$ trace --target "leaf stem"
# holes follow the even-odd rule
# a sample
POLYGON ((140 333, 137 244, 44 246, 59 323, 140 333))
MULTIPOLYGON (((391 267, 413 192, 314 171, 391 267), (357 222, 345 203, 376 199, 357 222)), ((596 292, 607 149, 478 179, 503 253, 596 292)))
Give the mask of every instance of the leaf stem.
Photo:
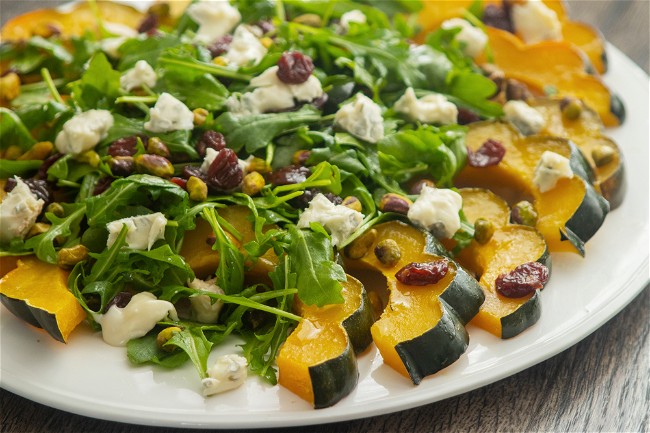
POLYGON ((57 102, 61 104, 65 104, 65 103, 57 89, 55 84, 48 69, 43 67, 41 70, 41 74, 46 85, 52 96, 57 102))

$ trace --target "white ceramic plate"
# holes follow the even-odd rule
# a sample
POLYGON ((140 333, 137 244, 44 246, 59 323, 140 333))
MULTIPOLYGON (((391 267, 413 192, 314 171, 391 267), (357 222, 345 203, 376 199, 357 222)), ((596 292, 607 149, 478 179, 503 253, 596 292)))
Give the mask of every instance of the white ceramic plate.
MULTIPOLYGON (((574 254, 557 254, 553 256, 553 275, 542 296, 543 315, 537 324, 516 338, 503 341, 478 328, 469 327, 470 343, 468 350, 456 363, 416 386, 384 364, 377 350, 373 348, 359 358, 360 380, 355 391, 332 408, 316 410, 284 388, 267 386, 253 377, 240 389, 206 399, 201 396, 199 380, 192 366, 173 371, 152 367, 135 367, 130 365, 123 348, 115 348, 104 344, 100 336, 85 329, 75 331, 68 346, 57 342, 43 332, 18 320, 3 307, 1 311, 1 340, 2 356, 0 384, 8 390, 32 400, 58 409, 92 417, 124 422, 150 425, 207 428, 275 427, 327 423, 389 413, 433 402, 469 391, 511 375, 540 362, 575 344, 599 327, 632 300, 648 283, 648 146, 648 77, 618 50, 609 45, 611 69, 606 80, 622 97, 627 107, 628 117, 623 127, 607 131, 623 147, 627 165, 628 192, 623 205, 608 216, 603 227, 588 244, 585 260, 574 254)), ((232 352, 232 347, 219 352, 232 352)))

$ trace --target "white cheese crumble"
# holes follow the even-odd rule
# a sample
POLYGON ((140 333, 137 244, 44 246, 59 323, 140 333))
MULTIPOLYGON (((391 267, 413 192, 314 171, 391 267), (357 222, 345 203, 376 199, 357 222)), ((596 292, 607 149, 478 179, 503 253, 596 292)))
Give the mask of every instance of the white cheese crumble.
POLYGON ((234 389, 242 385, 245 381, 247 377, 247 361, 244 357, 234 354, 229 354, 218 358, 213 366, 208 368, 207 372, 209 377, 202 380, 203 392, 204 397, 234 389))
POLYGON ((367 20, 367 16, 361 11, 356 9, 345 13, 341 16, 340 21, 340 25, 344 32, 348 31, 350 27, 350 23, 366 24, 367 20))
POLYGON ((540 42, 546 40, 560 40, 562 37, 562 27, 555 11, 546 6, 541 0, 529 0, 523 3, 516 2, 512 8, 512 18, 515 30, 522 40, 528 44, 540 42))
POLYGON ((227 99, 226 104, 230 112, 237 115, 249 115, 289 109, 295 106, 297 102, 310 102, 322 96, 323 92, 320 81, 312 74, 305 83, 295 84, 286 84, 277 77, 278 66, 274 66, 267 69, 261 74, 250 81, 250 85, 255 90, 243 94, 238 97, 233 95, 227 99))
POLYGON ((393 108, 397 112, 406 115, 410 120, 425 123, 448 124, 452 124, 456 123, 458 112, 457 107, 447 99, 444 95, 436 94, 427 95, 419 99, 417 98, 413 89, 410 86, 401 97, 396 102, 393 108))
POLYGON ((164 234, 167 220, 162 213, 158 212, 153 214, 129 217, 113 221, 107 224, 109 235, 107 241, 107 247, 110 248, 116 240, 123 226, 127 226, 126 244, 132 249, 145 250, 150 250, 153 244, 160 239, 164 239, 164 234))
POLYGON ((503 108, 506 120, 510 121, 523 135, 532 135, 537 133, 545 126, 545 120, 541 113, 534 108, 530 106, 524 101, 513 100, 506 103, 503 108))
POLYGON ((96 322, 100 324, 102 328, 102 335, 105 342, 113 346, 125 346, 128 341, 132 339, 141 337, 147 334, 160 321, 168 317, 174 320, 179 320, 174 306, 170 302, 157 299, 152 293, 146 292, 142 292, 133 296, 123 309, 113 304, 105 314, 94 314, 93 316, 96 322))
POLYGON ((264 57, 268 50, 260 41, 257 34, 254 31, 252 27, 245 25, 239 25, 234 32, 233 38, 228 51, 223 57, 228 61, 228 66, 235 66, 239 67, 247 65, 257 65, 264 57))
POLYGON ((111 57, 116 59, 120 57, 119 48, 130 38, 126 36, 117 36, 119 37, 103 38, 99 43, 100 49, 111 57))
POLYGON ((481 53, 484 50, 488 40, 487 36, 483 30, 470 24, 467 20, 459 18, 452 18, 445 21, 441 24, 441 28, 447 30, 455 28, 461 28, 460 32, 456 34, 455 39, 464 44, 463 49, 464 53, 471 57, 475 57, 481 53))
POLYGON ((550 151, 544 151, 535 170, 533 181, 534 185, 543 193, 555 188, 556 185, 559 179, 564 178, 572 178, 574 174, 570 166, 570 160, 567 158, 557 153, 550 151))
POLYGON ((363 215, 362 213, 342 205, 335 205, 322 194, 319 193, 310 201, 309 206, 300 216, 297 226, 300 228, 310 228, 310 223, 315 222, 319 223, 330 233, 333 245, 338 246, 354 232, 361 224, 363 220, 363 215))
POLYGON ((375 103, 369 98, 361 93, 357 93, 353 101, 342 106, 335 115, 334 123, 356 137, 371 143, 376 143, 384 137, 384 130, 382 112, 381 107, 375 103))
POLYGON ((187 15, 199 25, 194 41, 208 44, 229 33, 241 20, 241 15, 237 8, 231 6, 228 0, 204 0, 190 5, 187 9, 187 15))
POLYGON ((6 243, 15 238, 24 239, 34 224, 44 205, 44 201, 36 197, 22 179, 16 176, 15 179, 17 183, 15 187, 5 196, 0 204, 0 242, 6 243))
POLYGON ((106 110, 97 110, 93 109, 74 116, 65 123, 55 139, 55 146, 60 153, 77 155, 92 149, 104 138, 107 136, 109 129, 113 126, 114 122, 112 114, 106 110))
POLYGON ((120 80, 120 84, 121 88, 127 91, 131 91, 132 89, 139 88, 145 85, 151 88, 155 86, 157 81, 157 77, 156 73, 149 63, 144 60, 138 60, 133 68, 128 70, 121 75, 120 80))
MULTIPOLYGON (((223 302, 219 300, 212 302, 212 300, 207 294, 189 297, 191 305, 194 319, 199 322, 204 323, 216 323, 221 309, 223 305, 223 302)), ((190 288, 213 293, 224 294, 224 291, 216 285, 216 278, 215 278, 206 281, 196 278, 189 283, 190 288)))
POLYGON ((451 238, 457 230, 461 228, 461 223, 459 213, 462 207, 462 197, 457 193, 449 189, 441 189, 424 186, 421 191, 420 195, 410 207, 407 215, 410 221, 423 228, 433 231, 436 236, 442 238, 451 238))
POLYGON ((194 126, 194 114, 188 107, 169 93, 162 93, 159 97, 155 105, 150 111, 150 117, 149 121, 145 122, 144 126, 146 130, 156 133, 161 133, 179 130, 192 130, 194 126))

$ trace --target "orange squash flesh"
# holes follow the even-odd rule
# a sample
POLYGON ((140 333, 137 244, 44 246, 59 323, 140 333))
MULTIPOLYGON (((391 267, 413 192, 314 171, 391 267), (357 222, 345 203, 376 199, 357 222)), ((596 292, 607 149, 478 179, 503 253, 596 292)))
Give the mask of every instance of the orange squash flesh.
MULTIPOLYGON (((81 36, 89 30, 97 32, 97 19, 88 2, 81 2, 64 12, 54 9, 40 9, 20 15, 8 21, 2 28, 1 37, 2 41, 17 40, 24 40, 36 35, 44 35, 51 31, 51 27, 57 29, 64 37, 81 36)), ((141 12, 129 6, 109 1, 97 1, 98 12, 103 21, 113 23, 125 25, 133 29, 137 28, 143 16, 141 12)))
POLYGON ((521 136, 514 128, 505 123, 493 122, 481 122, 472 125, 467 137, 468 148, 475 151, 488 139, 493 139, 502 143, 506 148, 506 153, 499 165, 480 168, 468 166, 463 170, 457 180, 458 185, 487 188, 502 196, 511 203, 524 199, 532 199, 539 216, 536 228, 545 238, 550 251, 583 253, 573 243, 565 240, 562 235, 567 223, 579 209, 586 195, 586 181, 577 175, 570 179, 564 178, 559 180, 556 187, 542 194, 534 185, 532 181, 537 164, 543 152, 548 150, 559 154, 567 158, 571 158, 571 148, 566 140, 553 137, 532 136, 528 137, 521 136))
POLYGON ((40 261, 33 257, 25 257, 17 261, 17 268, 6 274, 0 281, 0 293, 2 297, 3 304, 14 313, 20 311, 19 317, 35 325, 43 328, 56 339, 63 342, 67 342, 69 335, 86 317, 85 312, 75 297, 68 290, 67 285, 68 273, 57 266, 40 261))

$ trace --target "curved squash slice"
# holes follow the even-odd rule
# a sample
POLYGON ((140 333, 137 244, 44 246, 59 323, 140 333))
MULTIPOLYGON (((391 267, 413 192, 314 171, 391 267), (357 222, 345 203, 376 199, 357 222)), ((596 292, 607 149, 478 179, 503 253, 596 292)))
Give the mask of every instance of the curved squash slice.
MULTIPOLYGON (((554 87, 560 95, 574 97, 582 100, 597 112, 606 126, 615 126, 621 123, 624 117, 624 111, 617 98, 613 98, 609 90, 598 77, 588 74, 585 70, 585 62, 579 50, 561 41, 546 41, 534 44, 525 45, 517 36, 499 29, 488 27, 486 29, 493 55, 493 62, 508 78, 512 78, 526 84, 530 90, 542 96, 548 86, 554 87)), ((478 63, 487 63, 486 58, 480 58, 478 63)))
POLYGON ((65 343, 73 329, 86 318, 86 314, 75 297, 68 291, 67 282, 69 273, 54 265, 42 262, 33 257, 27 257, 17 261, 17 268, 6 274, 0 281, 0 298, 3 304, 15 315, 33 325, 44 329, 55 339, 65 343))
POLYGON ((467 147, 475 151, 488 139, 499 141, 506 149, 505 156, 498 165, 481 168, 466 166, 457 178, 457 185, 486 188, 500 195, 511 203, 525 199, 534 201, 534 205, 539 217, 535 228, 544 236, 551 252, 576 252, 584 256, 584 245, 596 232, 602 224, 609 209, 607 201, 595 191, 587 179, 591 179, 591 171, 578 149, 570 142, 560 138, 540 136, 523 136, 506 122, 478 122, 471 125, 467 135, 467 147), (555 187, 547 192, 541 193, 533 183, 535 170, 543 152, 548 150, 557 153, 569 159, 575 176, 571 179, 565 178, 560 179, 555 187))
POLYGON ((471 322, 501 338, 511 338, 536 323, 542 313, 538 292, 521 298, 508 298, 496 293, 495 280, 499 275, 509 272, 521 264, 536 261, 550 268, 551 259, 543 237, 533 228, 509 223, 510 209, 505 201, 488 190, 480 189, 462 189, 458 191, 463 198, 463 211, 468 221, 473 223, 479 218, 485 218, 494 225, 495 231, 490 240, 483 245, 474 241, 457 256, 456 260, 476 275, 485 294, 485 300, 476 316, 471 322))
POLYGON ((613 140, 603 135, 604 126, 595 112, 587 107, 583 107, 579 117, 572 119, 563 116, 559 99, 540 98, 529 101, 530 105, 536 108, 546 119, 545 128, 539 133, 569 139, 577 145, 595 174, 594 186, 610 204, 611 209, 618 207, 622 202, 627 187, 625 179, 625 168, 621 150, 613 140))
POLYGON ((405 285, 396 279, 395 273, 411 262, 422 263, 441 259, 444 248, 429 234, 397 221, 393 221, 373 227, 377 232, 377 237, 365 256, 357 260, 347 259, 346 264, 353 269, 369 269, 381 272, 385 276, 390 293, 388 304, 380 318, 372 327, 372 336, 385 362, 400 373, 410 378, 417 385, 423 378, 440 370, 456 361, 466 350, 468 338, 464 325, 477 313, 484 296, 477 282, 453 261, 449 261, 449 272, 435 284, 420 286, 405 285), (390 238, 400 246, 401 259, 391 266, 383 265, 373 252, 378 243, 390 238))
POLYGON ((373 322, 372 311, 366 292, 360 282, 349 275, 347 281, 342 284, 344 303, 327 305, 323 307, 307 306, 297 301, 295 308, 304 319, 285 341, 276 360, 279 370, 279 383, 313 405, 316 408, 328 407, 336 403, 349 394, 356 386, 358 379, 358 372, 355 354, 365 350, 371 342, 370 328, 373 322))

